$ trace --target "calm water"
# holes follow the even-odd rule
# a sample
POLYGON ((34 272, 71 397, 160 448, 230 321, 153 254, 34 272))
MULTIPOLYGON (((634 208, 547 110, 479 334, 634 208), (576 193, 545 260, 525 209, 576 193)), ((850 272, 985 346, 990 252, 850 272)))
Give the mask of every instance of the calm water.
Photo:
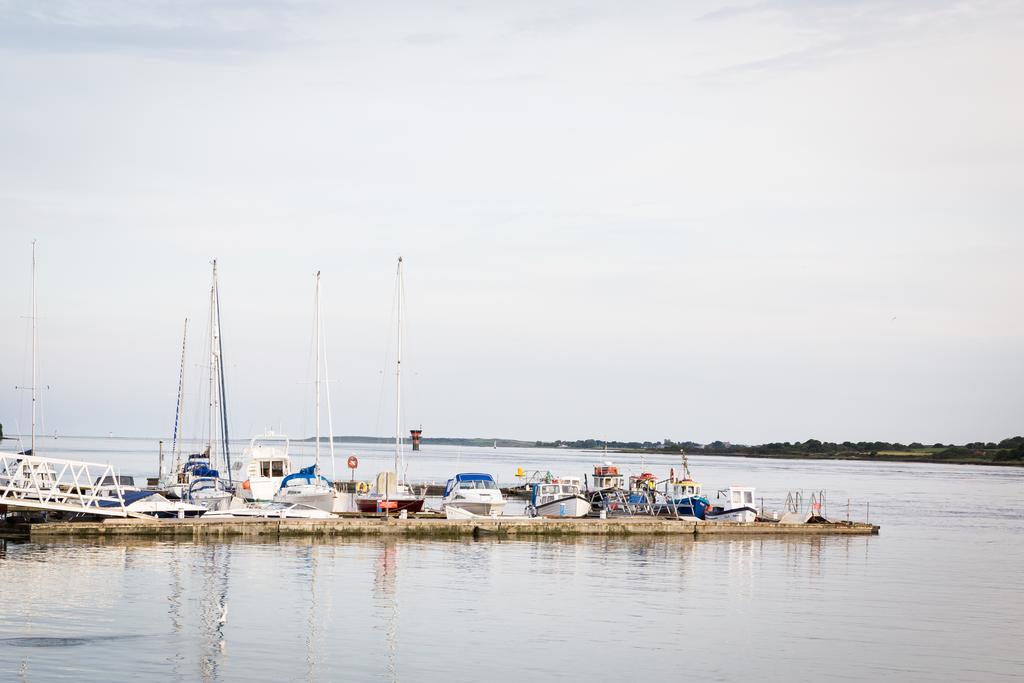
MULTIPOLYGON (((831 516, 845 518, 847 497, 855 518, 869 515, 884 528, 880 537, 785 539, 586 539, 575 541, 315 541, 209 544, 153 542, 58 544, 0 543, 0 680, 107 680, 148 674, 172 680, 518 680, 620 676, 703 680, 780 679, 1021 680, 1024 666, 1024 470, 924 465, 746 460, 697 456, 690 465, 707 489, 732 483, 755 484, 767 507, 777 507, 789 489, 827 490, 831 516)), ((594 455, 567 451, 428 448, 409 465, 411 478, 442 480, 454 470, 484 470, 507 482, 517 466, 581 475, 595 462, 594 455)), ((155 441, 62 439, 46 444, 51 455, 110 462, 133 475, 151 474, 156 465, 155 441)), ((340 458, 358 452, 363 479, 388 460, 387 450, 358 445, 337 450, 340 458)), ((642 465, 663 474, 675 459, 661 456, 642 465)), ((615 456, 615 462, 639 472, 639 458, 615 456)))

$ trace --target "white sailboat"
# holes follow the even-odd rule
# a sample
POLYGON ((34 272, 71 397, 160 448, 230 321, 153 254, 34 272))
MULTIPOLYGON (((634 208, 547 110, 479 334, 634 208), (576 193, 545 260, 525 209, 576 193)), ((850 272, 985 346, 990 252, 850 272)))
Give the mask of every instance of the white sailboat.
MULTIPOLYGON (((315 369, 316 377, 314 382, 315 388, 316 430, 315 439, 315 464, 283 478, 280 487, 272 500, 278 503, 297 503, 317 508, 329 512, 334 511, 337 494, 332 482, 322 475, 320 467, 321 438, 321 408, 320 404, 321 390, 321 370, 323 327, 320 294, 320 274, 318 270, 315 277, 315 306, 314 321, 316 352, 315 369)), ((333 430, 330 422, 329 386, 327 390, 330 453, 333 467, 334 457, 333 430)), ((324 358, 324 369, 326 374, 326 362, 324 358)))
POLYGON ((210 341, 208 441, 205 454, 191 454, 183 468, 187 485, 184 498, 190 502, 205 507, 209 510, 222 510, 241 505, 242 501, 235 497, 231 465, 224 377, 222 358, 223 353, 220 322, 219 292, 216 260, 214 260, 210 298, 210 341), (222 477, 219 470, 218 445, 215 435, 219 427, 220 445, 227 477, 222 477))
POLYGON ((394 472, 386 472, 378 473, 374 487, 365 495, 357 499, 357 505, 360 512, 379 512, 383 509, 395 511, 405 510, 411 513, 421 512, 425 501, 425 493, 417 494, 405 480, 404 454, 402 437, 403 433, 401 421, 401 373, 403 332, 402 313, 404 287, 403 268, 403 259, 399 256, 396 276, 397 284, 397 333, 395 455, 394 472))

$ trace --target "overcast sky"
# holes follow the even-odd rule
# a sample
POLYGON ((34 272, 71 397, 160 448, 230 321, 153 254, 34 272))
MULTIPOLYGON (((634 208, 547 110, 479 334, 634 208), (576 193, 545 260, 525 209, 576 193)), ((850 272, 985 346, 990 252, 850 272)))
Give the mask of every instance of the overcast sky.
POLYGON ((385 435, 392 432, 391 394, 380 390, 392 323, 395 259, 404 254, 409 317, 406 413, 429 436, 729 440, 996 440, 1024 431, 1024 41, 1024 8, 1020 2, 588 2, 442 3, 24 1, 0 0, 0 420, 7 432, 27 431, 28 324, 31 239, 38 239, 41 368, 46 432, 162 436, 172 430, 183 317, 193 318, 186 433, 196 431, 198 377, 212 257, 219 259, 231 431, 242 437, 274 425, 298 437, 312 433, 310 352, 314 271, 323 275, 335 433, 385 435))

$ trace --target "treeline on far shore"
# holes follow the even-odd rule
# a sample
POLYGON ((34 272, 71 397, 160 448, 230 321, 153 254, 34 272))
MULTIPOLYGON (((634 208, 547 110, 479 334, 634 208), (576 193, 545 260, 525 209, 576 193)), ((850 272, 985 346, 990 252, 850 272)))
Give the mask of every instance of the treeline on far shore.
POLYGON ((758 445, 743 445, 720 441, 702 444, 691 441, 677 441, 666 439, 656 442, 622 442, 587 439, 573 441, 535 442, 536 447, 590 449, 610 449, 618 451, 673 451, 691 454, 704 454, 783 458, 900 460, 930 462, 1024 465, 1024 436, 1015 436, 997 442, 972 442, 961 445, 937 443, 928 445, 917 442, 908 444, 884 442, 832 442, 809 439, 803 442, 777 442, 758 445))

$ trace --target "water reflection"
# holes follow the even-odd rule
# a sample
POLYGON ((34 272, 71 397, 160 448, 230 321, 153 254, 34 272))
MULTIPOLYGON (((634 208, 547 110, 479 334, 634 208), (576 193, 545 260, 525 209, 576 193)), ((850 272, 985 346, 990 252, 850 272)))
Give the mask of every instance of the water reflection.
POLYGON ((384 631, 386 647, 386 679, 398 681, 398 634, 399 612, 397 589, 397 579, 399 542, 393 539, 385 539, 381 544, 379 557, 375 565, 374 582, 374 598, 375 614, 383 618, 383 626, 375 626, 375 629, 384 631))
MULTIPOLYGON (((911 674, 936 670, 935 660, 971 679, 932 637, 961 627, 969 606, 949 598, 932 598, 943 591, 942 573, 904 573, 918 546, 908 553, 877 538, 599 538, 584 539, 407 541, 391 539, 317 539, 187 543, 150 541, 3 545, 0 567, 5 609, 0 610, 0 679, 96 678, 82 673, 108 671, 112 660, 123 670, 180 680, 382 679, 397 681, 413 670, 418 677, 463 680, 474 677, 465 660, 501 662, 515 655, 516 666, 499 668, 496 679, 545 678, 572 661, 574 677, 625 676, 636 671, 631 653, 642 652, 645 670, 653 675, 675 671, 680 660, 709 680, 765 675, 760 663, 787 652, 771 673, 796 677, 807 668, 853 664, 851 642, 873 650, 865 674, 892 676, 900 663, 912 662, 911 674), (75 647, 27 646, 60 640, 75 647), (728 655, 741 642, 744 657, 728 655), (811 627, 815 637, 793 639, 811 627), (928 623, 931 635, 911 627, 928 623)), ((1021 588, 1021 578, 999 566, 969 586, 969 603, 988 605, 986 620, 970 620, 972 628, 957 638, 986 654, 995 679, 1024 664, 1006 634, 1013 630, 1013 615, 997 597, 1009 586, 1021 588)), ((1006 564, 1022 558, 1011 546, 1006 564)))

